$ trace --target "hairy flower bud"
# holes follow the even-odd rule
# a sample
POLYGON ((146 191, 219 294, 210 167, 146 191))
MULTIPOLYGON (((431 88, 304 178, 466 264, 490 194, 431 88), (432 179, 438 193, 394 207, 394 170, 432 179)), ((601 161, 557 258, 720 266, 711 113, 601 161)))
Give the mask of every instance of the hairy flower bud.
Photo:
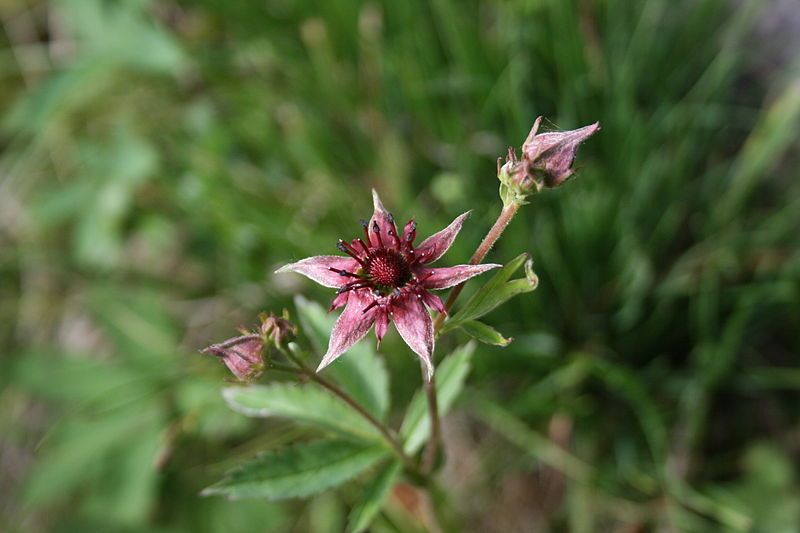
POLYGON ((264 345, 262 338, 258 335, 251 334, 232 338, 220 343, 211 345, 200 352, 218 357, 234 375, 239 381, 250 381, 259 377, 264 368, 264 363, 262 352, 264 345))
POLYGON ((574 173, 573 164, 579 145, 600 129, 599 122, 575 130, 556 132, 538 133, 542 117, 538 117, 522 147, 522 158, 518 158, 513 148, 510 147, 505 161, 501 166, 498 160, 498 177, 501 182, 501 195, 505 204, 512 202, 524 202, 525 197, 546 187, 551 188, 559 186, 574 173))
POLYGON ((600 127, 598 122, 578 129, 562 132, 552 132, 537 134, 542 117, 538 117, 535 122, 527 138, 522 147, 523 159, 526 163, 530 173, 541 180, 545 187, 557 187, 569 178, 575 171, 572 167, 579 145, 596 132, 600 127))

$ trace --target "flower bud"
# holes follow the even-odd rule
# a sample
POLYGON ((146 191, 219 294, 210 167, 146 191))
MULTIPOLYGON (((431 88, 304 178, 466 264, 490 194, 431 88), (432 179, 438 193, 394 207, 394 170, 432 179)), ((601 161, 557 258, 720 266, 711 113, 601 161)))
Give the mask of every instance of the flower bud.
POLYGON ((260 376, 264 368, 264 360, 262 354, 264 343, 260 335, 242 335, 205 348, 201 353, 218 357, 234 375, 239 381, 250 381, 260 376))
POLYGON ((524 202, 525 197, 546 187, 550 188, 559 186, 574 173, 573 164, 579 145, 600 129, 599 122, 573 131, 538 133, 542 117, 538 117, 522 147, 522 158, 518 158, 513 148, 509 148, 508 154, 502 166, 498 163, 498 177, 501 182, 501 195, 505 204, 512 202, 524 202))
POLYGON ((600 129, 599 122, 577 129, 563 132, 552 132, 537 134, 542 117, 538 117, 535 122, 527 138, 522 147, 523 159, 527 165, 529 174, 533 174, 535 179, 546 187, 557 187, 569 178, 575 171, 572 167, 579 145, 600 129))
POLYGON ((282 346, 296 337, 298 330, 297 326, 289 320, 288 311, 284 309, 283 316, 277 316, 273 313, 262 313, 259 317, 261 321, 261 325, 259 328, 259 334, 264 343, 271 343, 278 347, 282 346))

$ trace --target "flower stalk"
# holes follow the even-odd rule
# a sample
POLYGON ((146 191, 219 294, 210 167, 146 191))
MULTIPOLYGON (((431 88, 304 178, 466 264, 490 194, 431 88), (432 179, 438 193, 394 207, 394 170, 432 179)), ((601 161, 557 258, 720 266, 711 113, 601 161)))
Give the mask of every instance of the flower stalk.
MULTIPOLYGON (((425 383, 425 390, 428 406, 428 412, 431 428, 430 436, 424 452, 423 461, 423 472, 430 473, 434 468, 441 438, 441 422, 438 409, 437 396, 435 380, 431 380, 425 383)), ((518 211, 522 203, 515 201, 504 206, 500 214, 470 259, 469 264, 476 265, 482 261, 500 237, 518 211)), ((434 322, 434 334, 438 337, 440 331, 450 310, 463 289, 465 283, 461 283, 452 289, 444 305, 445 312, 439 313, 434 322)))
POLYGON ((422 464, 422 469, 425 474, 432 472, 435 466, 438 452, 438 444, 441 438, 441 422, 439 414, 435 376, 431 380, 423 382, 428 406, 428 414, 430 422, 430 438, 423 453, 422 464))

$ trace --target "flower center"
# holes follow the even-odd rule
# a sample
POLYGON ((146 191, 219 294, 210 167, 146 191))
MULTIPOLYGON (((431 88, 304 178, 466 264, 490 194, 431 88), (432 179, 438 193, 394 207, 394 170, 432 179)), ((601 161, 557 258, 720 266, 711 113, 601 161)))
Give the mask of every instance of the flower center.
POLYGON ((399 288, 405 285, 412 277, 412 273, 409 265, 407 261, 401 253, 392 249, 379 249, 374 251, 367 257, 366 264, 366 273, 373 282, 377 285, 388 288, 399 288))

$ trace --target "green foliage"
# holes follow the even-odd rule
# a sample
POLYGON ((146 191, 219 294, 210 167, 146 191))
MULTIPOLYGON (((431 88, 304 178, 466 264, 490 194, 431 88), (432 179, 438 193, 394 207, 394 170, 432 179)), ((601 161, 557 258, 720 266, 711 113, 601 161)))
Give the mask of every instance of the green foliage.
MULTIPOLYGON (((438 409, 441 417, 447 413, 462 390, 467 376, 471 367, 471 361, 476 347, 474 341, 453 351, 438 367, 436 371, 438 409)), ((400 436, 404 442, 404 449, 409 454, 415 454, 427 440, 430 434, 430 420, 428 416, 427 403, 424 391, 420 390, 413 397, 406 412, 400 431, 400 436)))
POLYGON ((486 344, 498 346, 506 346, 511 343, 513 339, 504 337, 500 332, 486 324, 476 320, 470 320, 459 323, 459 327, 474 339, 486 344))
POLYGON ((348 531, 355 533, 362 532, 368 528, 382 506, 394 484, 398 479, 402 470, 402 464, 396 461, 391 461, 385 465, 366 488, 358 501, 358 504, 354 507, 348 522, 348 531))
POLYGON ((232 499, 251 498, 285 499, 285 498, 310 496, 340 484, 359 474, 384 457, 388 452, 383 448, 350 441, 336 440, 322 440, 314 442, 296 445, 272 452, 263 453, 251 461, 229 472, 226 478, 204 490, 203 495, 224 495, 232 499))
POLYGON ((263 386, 253 385, 246 387, 229 387, 224 390, 224 397, 230 407, 236 411, 251 417, 281 417, 292 421, 309 424, 356 438, 378 440, 380 436, 376 429, 366 421, 341 399, 315 385, 276 384, 263 386))
POLYGON ((491 279, 475 292, 459 311, 446 322, 442 329, 443 333, 459 327, 477 340, 484 343, 499 346, 507 346, 511 341, 490 326, 476 320, 488 313, 517 295, 533 291, 538 285, 538 279, 532 268, 532 261, 527 253, 523 253, 503 266, 491 279), (510 280, 511 276, 524 264, 525 278, 510 280))
MULTIPOLYGON (((800 352, 800 190, 796 140, 800 119, 797 70, 785 60, 797 33, 776 2, 712 0, 505 1, 159 2, 144 0, 8 1, 2 5, 0 204, 0 519, 2 531, 253 531, 322 531, 328 515, 339 526, 362 491, 348 485, 311 503, 197 499, 201 489, 247 458, 320 435, 320 426, 232 414, 219 392, 227 376, 221 364, 195 352, 252 324, 260 311, 291 308, 293 297, 307 336, 297 342, 321 353, 334 316, 323 313, 333 293, 298 278, 270 276, 275 267, 311 254, 336 253, 336 239, 359 236, 357 219, 370 214, 369 188, 375 187, 400 220, 415 216, 424 236, 469 208, 474 213, 441 265, 465 262, 500 209, 494 165, 508 145, 518 146, 539 114, 545 129, 577 127, 599 119, 603 128, 578 153, 578 175, 564 186, 530 199, 486 260, 509 265, 524 249, 531 252, 540 286, 460 325, 485 340, 515 339, 502 349, 483 343, 472 357, 465 413, 452 421, 450 460, 470 468, 471 478, 443 478, 464 530, 487 530, 486 516, 500 532, 530 528, 531 500, 541 530, 793 531, 798 521, 795 431, 800 415, 797 357, 800 352)), ((325 372, 382 420, 397 423, 419 382, 418 364, 393 331, 376 354, 369 338, 325 372)), ((375 516, 374 531, 412 531, 423 526, 391 503, 375 516)), ((423 399, 414 399, 404 423, 404 434, 418 451, 428 431, 423 399)), ((456 330, 438 340, 438 357, 452 349, 456 330)), ((263 376, 270 388, 285 375, 271 370, 263 376)), ((452 355, 436 368, 441 387, 452 355)), ((458 314, 469 307, 465 297, 453 309, 458 314)))

